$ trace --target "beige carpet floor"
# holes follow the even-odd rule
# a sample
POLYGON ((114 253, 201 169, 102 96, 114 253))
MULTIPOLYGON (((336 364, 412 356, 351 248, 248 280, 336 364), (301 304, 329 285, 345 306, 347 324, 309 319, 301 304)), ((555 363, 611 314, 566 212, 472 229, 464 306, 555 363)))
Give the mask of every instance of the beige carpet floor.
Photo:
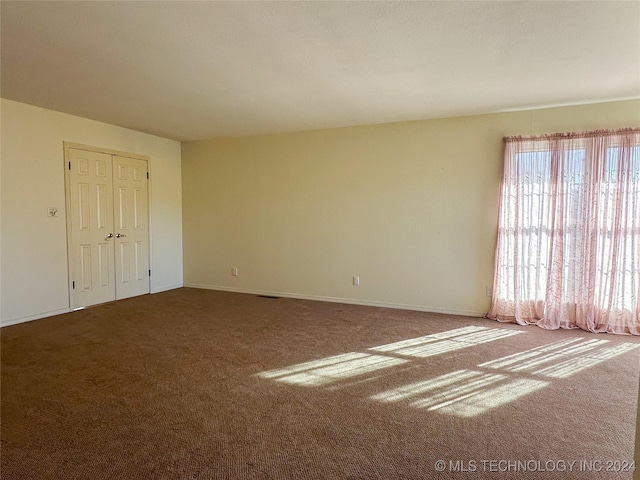
POLYGON ((344 479, 558 478, 631 479, 640 357, 640 338, 576 331, 551 331, 467 317, 217 292, 185 288, 108 304, 1 329, 1 475, 3 479, 344 479))

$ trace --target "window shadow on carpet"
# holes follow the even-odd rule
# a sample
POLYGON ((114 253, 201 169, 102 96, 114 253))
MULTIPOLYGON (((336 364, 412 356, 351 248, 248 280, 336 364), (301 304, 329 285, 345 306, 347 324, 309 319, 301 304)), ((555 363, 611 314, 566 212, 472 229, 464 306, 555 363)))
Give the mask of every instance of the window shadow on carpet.
MULTIPOLYGON (((450 372, 382 391, 368 397, 375 402, 400 404, 408 407, 462 417, 473 417, 509 403, 543 388, 637 348, 639 344, 625 343, 609 346, 609 340, 572 337, 481 363, 470 369, 456 369, 450 372)), ((426 358, 457 351, 508 338, 526 332, 515 330, 470 326, 369 348, 366 352, 352 352, 258 373, 259 378, 297 386, 329 388, 339 382, 350 381, 347 387, 366 382, 374 382, 384 373, 391 376, 397 368, 407 369, 426 358)))

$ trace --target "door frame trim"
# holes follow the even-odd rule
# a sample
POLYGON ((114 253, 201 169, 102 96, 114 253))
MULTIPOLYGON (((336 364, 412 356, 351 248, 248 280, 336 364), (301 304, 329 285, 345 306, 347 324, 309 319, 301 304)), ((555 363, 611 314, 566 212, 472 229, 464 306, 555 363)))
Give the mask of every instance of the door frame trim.
MULTIPOLYGON (((76 309, 75 303, 72 274, 73 270, 71 246, 71 227, 70 171, 67 166, 70 158, 69 150, 72 149, 101 153, 146 161, 149 175, 147 193, 148 225, 149 253, 149 267, 151 270, 152 260, 152 238, 151 203, 152 199, 151 190, 151 183, 153 176, 151 173, 151 157, 147 155, 136 154, 112 149, 64 141, 63 144, 63 162, 65 186, 65 204, 67 255, 68 299, 70 311, 76 309)), ((151 292, 151 278, 149 275, 149 292, 151 292)))

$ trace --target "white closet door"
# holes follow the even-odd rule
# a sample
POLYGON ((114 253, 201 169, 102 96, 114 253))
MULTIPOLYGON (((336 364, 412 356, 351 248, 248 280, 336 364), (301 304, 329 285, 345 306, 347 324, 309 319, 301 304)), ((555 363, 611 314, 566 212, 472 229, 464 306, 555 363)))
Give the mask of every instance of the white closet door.
POLYGON ((121 299, 143 294, 149 293, 149 229, 147 164, 145 160, 122 157, 114 155, 113 160, 114 220, 115 268, 116 273, 115 290, 115 299, 121 299))
POLYGON ((74 307, 81 307, 115 300, 115 284, 113 222, 113 199, 112 160, 111 155, 74 149, 69 149, 70 197, 70 249, 74 295, 74 307))

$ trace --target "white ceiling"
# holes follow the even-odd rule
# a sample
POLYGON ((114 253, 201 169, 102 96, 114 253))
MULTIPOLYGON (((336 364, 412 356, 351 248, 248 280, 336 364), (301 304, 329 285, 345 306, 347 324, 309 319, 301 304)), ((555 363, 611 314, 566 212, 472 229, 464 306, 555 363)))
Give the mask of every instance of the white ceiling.
POLYGON ((1 93, 2 97, 175 139, 186 140, 390 122, 640 97, 640 2, 178 2, 1 2, 1 93))

